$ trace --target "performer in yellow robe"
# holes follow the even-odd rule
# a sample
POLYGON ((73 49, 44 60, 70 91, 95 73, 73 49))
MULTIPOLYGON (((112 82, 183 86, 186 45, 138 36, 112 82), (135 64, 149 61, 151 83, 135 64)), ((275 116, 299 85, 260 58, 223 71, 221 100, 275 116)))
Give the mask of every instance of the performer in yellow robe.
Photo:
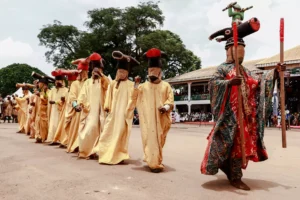
POLYGON ((132 95, 132 99, 129 105, 127 113, 129 116, 126 118, 132 117, 135 106, 137 106, 139 116, 142 135, 142 140, 144 151, 144 161, 146 161, 152 172, 160 172, 164 167, 162 163, 163 157, 162 150, 165 143, 167 134, 171 126, 171 112, 174 106, 174 100, 173 91, 170 84, 161 80, 161 66, 162 68, 161 55, 166 55, 159 50, 152 48, 145 55, 148 59, 148 76, 150 80, 140 85, 140 78, 136 76, 135 83, 135 88, 132 95))
MULTIPOLYGON (((18 105, 20 109, 19 110, 20 114, 19 125, 19 131, 16 133, 23 133, 27 134, 29 130, 28 131, 27 122, 28 113, 29 97, 29 87, 23 85, 22 89, 23 93, 24 96, 20 98, 18 97, 15 98, 16 102, 18 105)), ((18 84, 21 85, 22 87, 22 84, 18 84)))
POLYGON ((89 58, 90 61, 90 65, 93 70, 92 74, 92 78, 88 79, 84 84, 80 93, 78 100, 78 104, 76 108, 77 111, 81 111, 81 115, 78 135, 79 149, 79 158, 90 158, 90 156, 94 156, 93 148, 98 142, 100 134, 103 129, 105 119, 104 104, 106 92, 108 88, 109 83, 109 79, 103 74, 103 64, 101 56, 97 53, 93 53, 89 58))
POLYGON ((68 93, 65 98, 62 98, 58 105, 58 108, 60 111, 59 123, 56 131, 52 145, 60 144, 60 147, 63 148, 67 148, 67 136, 66 132, 65 125, 67 110, 69 110, 73 107, 71 105, 66 103, 67 102, 69 97, 68 97, 71 85, 77 79, 78 71, 76 72, 72 72, 75 70, 66 70, 63 72, 60 71, 62 70, 57 70, 57 73, 61 75, 67 75, 68 79, 68 93))
POLYGON ((128 145, 129 137, 131 132, 133 116, 130 116, 130 118, 125 118, 126 110, 131 97, 134 86, 134 83, 128 79, 128 75, 132 67, 139 64, 135 59, 120 52, 116 51, 112 53, 113 57, 118 60, 117 68, 118 66, 117 74, 115 80, 110 83, 106 96, 105 105, 104 107, 105 111, 109 113, 106 119, 103 131, 100 136, 99 142, 95 149, 99 156, 99 163, 110 164, 117 164, 122 162, 130 157, 128 153, 128 145))
POLYGON ((88 64, 84 61, 80 59, 72 62, 74 64, 78 64, 77 70, 81 71, 80 72, 78 76, 78 80, 74 81, 71 86, 68 98, 67 104, 67 108, 65 116, 65 128, 68 139, 67 152, 70 153, 74 152, 78 150, 78 132, 80 120, 80 117, 81 113, 75 111, 75 107, 77 106, 77 102, 79 95, 79 94, 84 83, 87 80, 88 76, 88 72, 89 68, 88 64))
POLYGON ((60 100, 64 99, 63 101, 64 101, 66 97, 68 93, 68 88, 64 87, 64 77, 62 76, 55 76, 55 88, 52 88, 49 97, 49 103, 48 107, 49 113, 49 127, 47 139, 47 143, 53 144, 55 134, 57 130, 59 122, 61 111, 61 106, 58 104, 65 104, 60 100))
POLYGON ((33 96, 32 94, 29 108, 30 118, 30 137, 28 138, 33 139, 35 138, 36 129, 35 128, 35 123, 37 112, 37 107, 35 106, 38 99, 38 96, 36 94, 38 91, 38 84, 36 80, 34 83, 35 86, 33 96))
POLYGON ((33 73, 32 77, 38 77, 39 79, 39 83, 38 83, 40 91, 40 92, 36 94, 39 96, 39 104, 38 115, 39 113, 38 119, 39 117, 38 122, 37 127, 38 125, 38 131, 36 131, 36 136, 35 134, 36 142, 37 143, 42 143, 46 141, 48 133, 48 114, 47 112, 49 91, 48 87, 48 83, 51 82, 55 82, 55 80, 49 77, 42 76, 40 75, 35 75, 38 73, 33 73))

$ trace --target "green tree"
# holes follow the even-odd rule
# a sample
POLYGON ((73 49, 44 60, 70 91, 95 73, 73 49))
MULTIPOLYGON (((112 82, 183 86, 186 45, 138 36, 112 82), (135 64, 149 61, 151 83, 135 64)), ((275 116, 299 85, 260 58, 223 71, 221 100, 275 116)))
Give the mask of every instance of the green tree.
POLYGON ((146 63, 143 59, 144 52, 153 47, 157 47, 166 52, 169 56, 164 66, 165 79, 189 71, 200 68, 201 62, 199 58, 186 48, 178 35, 169 31, 165 31, 157 30, 163 25, 164 17, 162 12, 157 3, 149 2, 141 3, 134 7, 128 7, 124 9, 116 8, 104 8, 88 11, 88 16, 89 20, 84 24, 88 28, 88 32, 79 31, 76 27, 63 25, 56 20, 53 25, 48 25, 44 27, 39 35, 41 45, 45 46, 50 50, 45 53, 48 61, 53 62, 55 67, 68 67, 71 60, 88 56, 93 52, 100 53, 106 62, 104 73, 109 74, 114 78, 116 70, 115 66, 116 62, 111 55, 114 50, 118 50, 128 55, 135 57, 143 65, 133 70, 131 76, 139 75, 145 78, 147 73, 146 67, 146 63))
POLYGON ((34 79, 31 75, 33 71, 38 73, 42 75, 46 75, 43 72, 38 69, 34 67, 32 67, 26 64, 18 64, 16 63, 0 69, 0 93, 3 97, 7 95, 9 95, 13 93, 17 90, 16 87, 16 83, 28 83, 32 84, 34 80, 34 79))
POLYGON ((54 66, 60 68, 70 68, 70 62, 78 56, 78 53, 80 44, 81 32, 75 27, 71 25, 62 25, 60 21, 55 20, 53 24, 49 24, 44 26, 41 31, 37 36, 40 41, 40 45, 42 45, 49 49, 45 54, 47 62, 53 62, 54 66))

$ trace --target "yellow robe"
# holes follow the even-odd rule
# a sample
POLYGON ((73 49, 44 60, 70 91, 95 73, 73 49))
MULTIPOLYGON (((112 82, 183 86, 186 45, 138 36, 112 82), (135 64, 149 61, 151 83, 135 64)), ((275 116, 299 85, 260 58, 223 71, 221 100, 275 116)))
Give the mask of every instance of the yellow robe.
POLYGON ((67 108, 65 116, 65 127, 66 133, 68 137, 68 142, 67 151, 68 153, 73 152, 78 146, 78 131, 80 120, 80 118, 81 112, 75 112, 75 110, 72 106, 72 102, 78 100, 79 94, 83 85, 85 81, 86 80, 79 81, 77 80, 73 82, 71 86, 67 103, 67 108))
POLYGON ((162 163, 163 158, 162 151, 163 147, 165 143, 166 137, 169 130, 172 122, 170 113, 174 106, 174 97, 173 92, 171 87, 168 82, 161 81, 160 83, 156 84, 150 82, 146 82, 138 87, 134 89, 131 100, 128 107, 128 114, 127 118, 132 117, 135 106, 137 107, 139 115, 141 131, 142 135, 142 140, 144 152, 144 160, 148 165, 152 169, 163 169, 164 167, 162 163), (158 109, 165 105, 169 105, 170 109, 162 115, 158 109))
POLYGON ((68 98, 67 94, 65 98, 66 100, 67 101, 63 103, 61 100, 59 104, 58 103, 58 108, 60 112, 59 121, 59 123, 54 137, 54 141, 52 142, 59 143, 66 146, 67 144, 67 137, 65 127, 65 120, 66 110, 68 98))
POLYGON ((45 142, 50 142, 50 143, 54 141, 54 137, 58 127, 60 118, 61 111, 58 104, 61 102, 61 97, 66 97, 68 92, 68 88, 64 87, 60 88, 52 88, 48 99, 48 103, 49 101, 53 101, 56 103, 54 104, 50 104, 50 102, 48 106, 49 112, 49 128, 48 132, 47 141, 45 142))
POLYGON ((91 155, 95 153, 92 149, 97 145, 99 138, 100 134, 103 129, 105 119, 104 104, 106 92, 108 88, 109 83, 109 79, 105 76, 104 76, 99 80, 88 79, 84 84, 81 91, 78 99, 78 103, 83 105, 83 109, 81 115, 79 129, 78 131, 79 157, 83 158, 87 158, 91 155))
POLYGON ((126 80, 128 81, 121 81, 117 90, 116 85, 118 81, 112 81, 107 91, 104 109, 109 109, 109 114, 106 119, 103 131, 101 134, 96 150, 99 156, 99 163, 112 164, 117 164, 125 160, 130 158, 128 151, 128 142, 131 131, 132 125, 133 116, 130 116, 130 118, 126 119, 126 110, 131 97, 134 85, 132 81, 126 80))
POLYGON ((30 126, 31 120, 31 116, 30 111, 29 113, 31 107, 30 104, 33 100, 34 95, 33 97, 33 95, 29 95, 29 104, 27 106, 26 120, 25 127, 25 132, 26 134, 30 134, 31 131, 30 126))
MULTIPOLYGON (((35 121, 37 113, 36 112, 36 108, 37 108, 35 104, 35 106, 31 106, 30 104, 29 109, 31 110, 30 119, 30 136, 31 138, 35 138, 35 121)), ((36 95, 32 95, 31 98, 31 102, 36 103, 38 97, 36 95)))
POLYGON ((40 116, 40 104, 41 100, 39 96, 35 95, 35 107, 34 105, 35 113, 35 118, 34 125, 35 133, 35 137, 36 139, 39 134, 39 132, 40 126, 39 128, 40 116))
POLYGON ((35 138, 37 139, 41 139, 43 143, 47 138, 48 132, 48 112, 47 114, 48 108, 47 110, 48 104, 48 96, 50 91, 48 89, 45 95, 45 92, 41 92, 40 94, 39 105, 39 117, 38 128, 38 132, 36 132, 35 138))
POLYGON ((19 110, 20 117, 19 118, 21 119, 18 119, 19 125, 19 131, 23 133, 26 133, 24 132, 28 130, 25 130, 27 119, 28 109, 28 105, 27 98, 29 98, 29 97, 28 93, 27 95, 23 95, 25 96, 21 98, 17 97, 15 98, 18 105, 20 109, 19 110))

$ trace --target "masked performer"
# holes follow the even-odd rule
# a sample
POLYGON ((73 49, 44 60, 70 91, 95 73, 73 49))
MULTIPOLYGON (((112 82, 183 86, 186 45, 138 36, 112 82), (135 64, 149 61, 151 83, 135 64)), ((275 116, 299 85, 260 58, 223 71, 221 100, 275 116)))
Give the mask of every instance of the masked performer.
POLYGON ((103 60, 99 54, 93 53, 89 58, 90 62, 90 66, 92 70, 92 78, 88 79, 84 84, 79 96, 77 110, 82 112, 80 122, 78 137, 79 141, 79 158, 89 158, 94 154, 93 149, 96 145, 99 139, 99 136, 103 129, 105 119, 104 104, 106 92, 108 88, 109 83, 109 79, 103 74, 103 60))
MULTIPOLYGON (((49 97, 49 104, 50 104, 48 109, 50 110, 49 129, 48 133, 47 142, 51 143, 52 144, 54 140, 55 133, 56 133, 60 118, 61 111, 61 107, 60 105, 64 104, 65 100, 65 96, 66 97, 68 92, 68 88, 64 87, 64 76, 58 75, 56 76, 55 77, 55 88, 52 88, 49 97)), ((52 75, 54 75, 53 72, 52 75)))
POLYGON ((31 88, 34 86, 30 84, 19 84, 19 83, 15 85, 18 88, 22 88, 23 94, 24 96, 21 98, 17 97, 15 98, 17 105, 18 103, 19 111, 21 114, 19 124, 19 129, 18 133, 25 133, 29 135, 30 132, 30 128, 28 120, 29 120, 29 105, 30 101, 29 88, 31 88))
POLYGON ((132 126, 132 122, 133 118, 125 118, 128 104, 133 90, 134 84, 132 81, 128 80, 128 75, 132 67, 139 64, 135 59, 120 52, 116 51, 112 55, 114 59, 118 60, 117 68, 118 68, 115 80, 110 83, 106 96, 105 105, 104 107, 105 111, 109 113, 108 117, 106 119, 105 125, 100 137, 97 147, 95 149, 99 156, 99 163, 112 164, 117 164, 129 158, 128 149, 128 142, 132 126))
POLYGON ((174 106, 174 98, 173 91, 169 83, 161 80, 161 72, 162 64, 161 57, 166 55, 158 49, 153 48, 144 54, 148 60, 148 73, 149 81, 139 85, 140 81, 140 77, 136 77, 135 82, 135 88, 127 112, 129 116, 126 118, 132 118, 134 113, 134 109, 136 105, 139 114, 142 136, 142 140, 144 152, 144 160, 148 165, 150 167, 151 171, 157 173, 164 169, 162 162, 163 159, 162 150, 165 143, 167 134, 171 126, 171 112, 174 106))
POLYGON ((13 103, 10 96, 7 96, 7 99, 4 104, 4 124, 6 121, 7 120, 9 124, 12 119, 13 103))
POLYGON ((70 153, 76 151, 78 148, 78 132, 80 120, 80 116, 81 114, 80 112, 76 112, 75 110, 80 92, 84 83, 88 78, 88 72, 89 68, 88 61, 85 60, 87 59, 79 59, 77 60, 72 62, 72 64, 78 64, 77 71, 78 69, 79 73, 77 80, 73 82, 70 88, 70 90, 68 98, 66 112, 65 117, 65 130, 68 138, 67 141, 68 143, 67 148, 67 152, 70 153))
MULTIPOLYGON (((243 122, 244 126, 245 152, 247 164, 249 160, 256 162, 265 161, 268 157, 263 139, 264 133, 264 105, 270 102, 272 92, 264 93, 268 90, 271 91, 273 84, 274 71, 270 71, 259 79, 255 74, 251 74, 248 70, 241 65, 243 61, 245 44, 242 38, 238 38, 237 57, 235 55, 235 49, 232 37, 227 40, 225 50, 226 48, 227 60, 219 66, 213 77, 210 81, 210 90, 211 104, 214 117, 217 121, 208 137, 208 144, 201 167, 201 173, 208 175, 215 175, 220 168, 226 175, 232 185, 237 188, 245 190, 251 189, 246 184, 241 181, 242 175, 242 168, 247 168, 242 163, 242 159, 241 140, 239 126, 238 105, 238 86, 241 87, 243 122), (236 77, 236 70, 238 66, 241 74, 242 75, 236 77), (237 58, 239 65, 234 65, 237 58)), ((244 23, 238 26, 238 33, 243 32, 249 34, 259 30, 259 21, 256 19, 244 23)))
POLYGON ((38 82, 36 79, 33 83, 34 87, 33 91, 33 95, 31 95, 29 108, 30 118, 29 122, 30 124, 30 139, 34 139, 35 137, 35 131, 36 133, 35 124, 37 114, 36 110, 37 110, 36 102, 37 102, 39 97, 35 94, 38 92, 38 82))
POLYGON ((67 114, 66 110, 70 110, 72 109, 72 105, 65 103, 68 102, 68 98, 70 90, 70 88, 72 84, 77 78, 79 71, 75 70, 57 70, 52 73, 53 76, 59 75, 64 76, 66 75, 68 78, 68 93, 65 98, 63 96, 58 104, 58 110, 60 111, 59 122, 57 129, 55 134, 53 143, 50 143, 53 145, 60 144, 60 147, 65 148, 67 148, 67 136, 65 126, 66 112, 67 114))
POLYGON ((36 95, 39 96, 39 104, 37 112, 39 116, 38 117, 38 124, 35 124, 39 127, 37 128, 35 137, 36 139, 36 143, 41 143, 46 141, 48 134, 48 112, 47 114, 49 92, 48 85, 50 83, 54 83, 55 81, 54 79, 49 77, 40 75, 34 72, 33 72, 32 76, 36 78, 38 78, 39 82, 38 81, 38 86, 40 90, 36 95))

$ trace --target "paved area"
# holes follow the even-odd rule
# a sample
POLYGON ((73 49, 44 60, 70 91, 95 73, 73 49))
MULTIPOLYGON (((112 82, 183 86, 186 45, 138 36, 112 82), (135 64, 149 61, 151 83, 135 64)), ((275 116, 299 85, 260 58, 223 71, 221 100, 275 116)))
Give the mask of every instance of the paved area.
POLYGON ((105 200, 134 200, 138 199, 145 200, 187 200, 210 199, 268 199, 272 200, 279 199, 299 199, 300 191, 300 130, 294 130, 288 131, 288 149, 281 148, 281 132, 277 129, 270 129, 266 131, 265 141, 270 159, 261 163, 250 163, 244 174, 244 181, 253 189, 248 192, 237 190, 229 185, 222 172, 215 176, 209 176, 201 175, 199 168, 207 142, 206 138, 212 126, 182 125, 175 125, 169 133, 164 151, 164 162, 166 169, 163 173, 157 174, 151 173, 142 161, 142 149, 140 131, 138 127, 133 128, 130 140, 130 149, 131 159, 123 165, 114 166, 100 165, 94 160, 78 160, 75 154, 67 154, 62 149, 41 144, 35 144, 33 140, 29 140, 27 136, 15 133, 17 129, 16 124, 0 124, 0 199, 13 200, 92 200, 100 199, 105 200))

